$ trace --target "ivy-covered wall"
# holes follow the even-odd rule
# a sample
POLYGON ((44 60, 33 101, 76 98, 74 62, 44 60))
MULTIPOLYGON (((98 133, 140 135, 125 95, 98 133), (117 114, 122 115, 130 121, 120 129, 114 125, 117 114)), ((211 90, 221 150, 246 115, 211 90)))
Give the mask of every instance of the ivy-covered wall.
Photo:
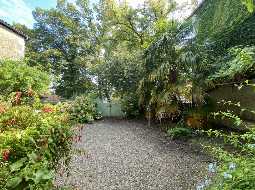
POLYGON ((221 39, 221 35, 223 38, 227 34, 231 32, 239 25, 252 15, 252 13, 248 12, 246 7, 244 3, 240 0, 205 0, 203 4, 196 12, 191 18, 193 21, 198 38, 201 43, 208 39, 212 40, 217 39, 217 40, 221 39))
POLYGON ((4 26, 0 24, 0 59, 15 59, 15 60, 24 58, 25 48, 25 39, 19 35, 10 30, 4 26))

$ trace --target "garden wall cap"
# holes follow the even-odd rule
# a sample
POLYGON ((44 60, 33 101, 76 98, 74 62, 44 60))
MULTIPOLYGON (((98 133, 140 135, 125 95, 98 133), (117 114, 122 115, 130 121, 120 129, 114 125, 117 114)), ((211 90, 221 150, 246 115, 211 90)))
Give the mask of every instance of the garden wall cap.
POLYGON ((2 25, 12 31, 20 36, 26 40, 28 40, 28 36, 26 35, 22 32, 18 30, 6 22, 1 19, 0 20, 0 25, 2 25))

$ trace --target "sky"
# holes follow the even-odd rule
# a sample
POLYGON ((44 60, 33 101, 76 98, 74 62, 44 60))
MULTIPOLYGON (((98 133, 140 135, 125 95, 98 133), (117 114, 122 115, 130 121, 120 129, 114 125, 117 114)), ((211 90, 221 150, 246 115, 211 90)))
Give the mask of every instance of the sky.
POLYGON ((46 8, 51 8, 56 6, 56 0, 0 0, 0 19, 1 19, 11 24, 14 22, 23 24, 31 28, 33 26, 34 20, 32 15, 32 11, 37 7, 46 8))
MULTIPOLYGON (((30 28, 32 28, 34 21, 32 14, 32 11, 37 7, 49 9, 47 8, 54 8, 56 5, 56 1, 58 0, 0 0, 0 18, 10 24, 15 23, 20 23, 25 25, 30 28)), ((180 18, 185 17, 191 14, 191 9, 187 8, 183 10, 185 11, 175 13, 174 16, 180 18)), ((144 0, 128 0, 130 5, 134 7, 138 6, 144 2, 144 0)), ((187 4, 192 0, 175 0, 180 4, 187 4)), ((73 1, 75 0, 71 0, 69 1, 73 1)), ((97 0, 92 0, 95 1, 97 0)))

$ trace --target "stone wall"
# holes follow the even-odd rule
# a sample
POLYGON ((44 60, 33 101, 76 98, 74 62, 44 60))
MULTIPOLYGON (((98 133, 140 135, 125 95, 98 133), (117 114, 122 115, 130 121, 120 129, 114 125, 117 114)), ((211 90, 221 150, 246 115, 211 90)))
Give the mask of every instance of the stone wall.
POLYGON ((15 59, 15 60, 24 58, 25 48, 25 39, 11 30, 0 24, 0 59, 15 59))

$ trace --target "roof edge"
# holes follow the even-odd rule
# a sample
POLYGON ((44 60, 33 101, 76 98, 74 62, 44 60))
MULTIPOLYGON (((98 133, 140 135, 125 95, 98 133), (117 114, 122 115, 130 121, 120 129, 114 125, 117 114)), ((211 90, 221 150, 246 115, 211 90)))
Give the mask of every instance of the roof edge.
POLYGON ((28 39, 28 36, 26 35, 22 32, 18 30, 6 22, 1 19, 0 20, 0 25, 2 25, 6 27, 7 28, 20 36, 26 40, 28 39))

